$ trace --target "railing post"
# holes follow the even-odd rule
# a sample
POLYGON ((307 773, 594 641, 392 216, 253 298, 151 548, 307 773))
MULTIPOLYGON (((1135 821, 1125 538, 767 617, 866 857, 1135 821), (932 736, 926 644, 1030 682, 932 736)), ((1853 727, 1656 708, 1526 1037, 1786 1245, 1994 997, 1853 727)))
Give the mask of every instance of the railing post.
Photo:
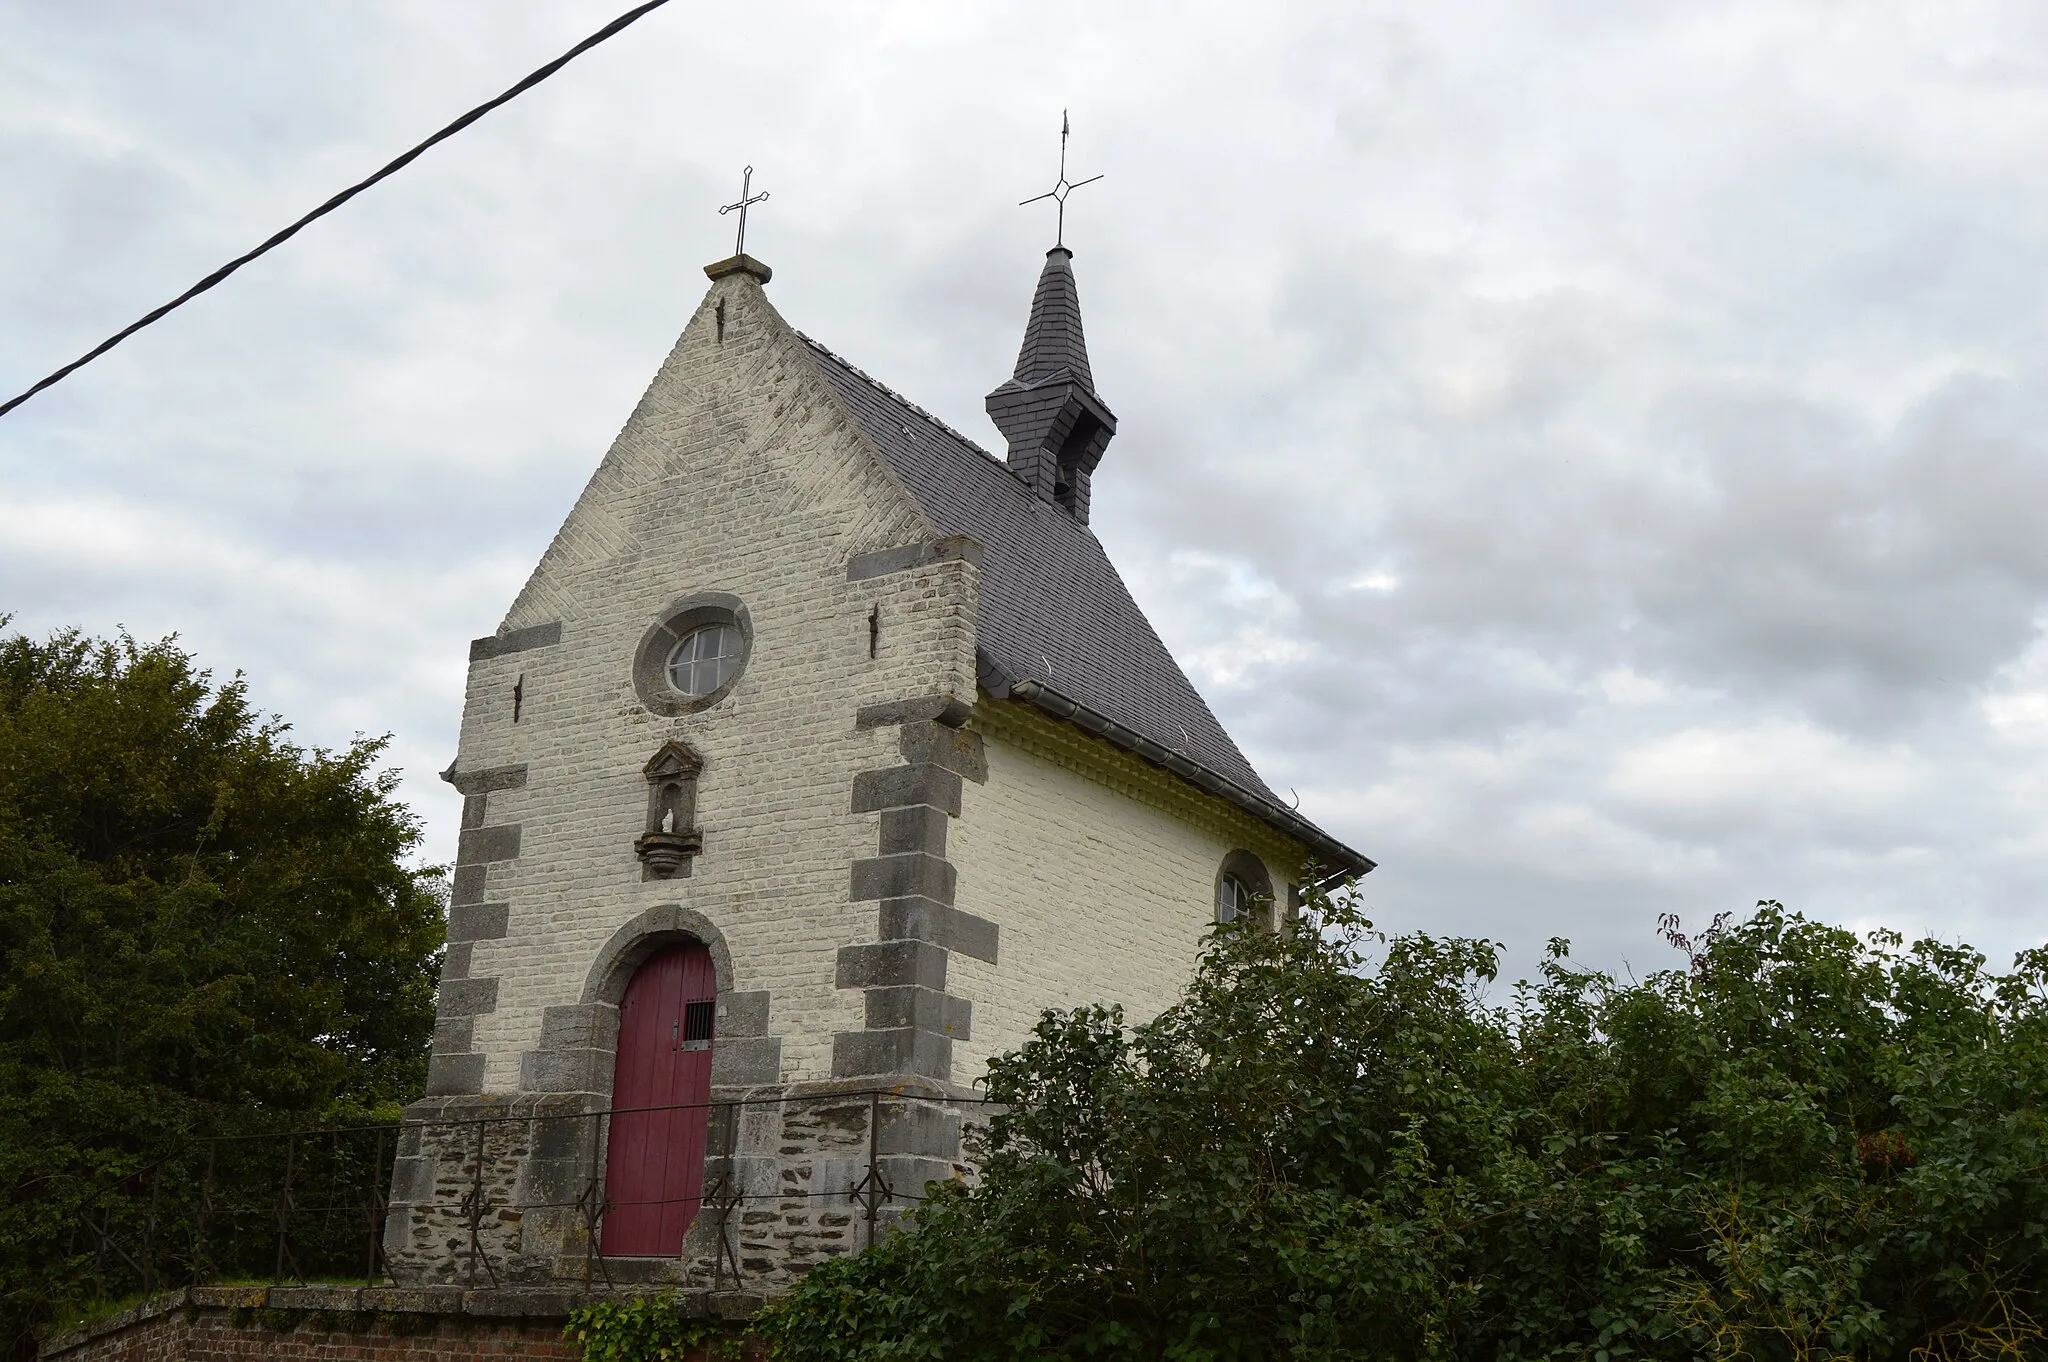
POLYGON ((277 1237, 272 1284, 282 1284, 285 1261, 291 1260, 295 1279, 299 1276, 296 1261, 289 1248, 289 1228, 293 1207, 292 1184, 296 1169, 297 1131, 288 1136, 286 1161, 279 1198, 276 1207, 277 1237))
POLYGON ((385 1171, 386 1129, 380 1125, 376 1130, 375 1148, 366 1195, 367 1239, 365 1286, 375 1286, 382 1257, 381 1247, 385 1221, 388 1217, 388 1198, 385 1191, 385 1171))
POLYGON ((723 1104, 721 1171, 714 1189, 716 1196, 711 1202, 715 1212, 718 1243, 714 1264, 713 1290, 724 1290, 725 1265, 730 1261, 735 1289, 743 1285, 744 1277, 730 1225, 731 1212, 743 1198, 737 1174, 737 1119, 740 1102, 730 1101, 723 1104))
POLYGON ((208 1232, 213 1209, 211 1197, 217 1141, 209 1137, 206 1142, 206 1156, 199 1201, 194 1216, 194 1248, 192 1258, 192 1286, 202 1284, 211 1259, 208 1244, 208 1232))
POLYGON ((483 1183, 486 1146, 485 1127, 489 1123, 487 1118, 476 1121, 476 1141, 471 1188, 462 1205, 468 1227, 470 1244, 469 1285, 475 1287, 477 1266, 481 1263, 494 1288, 498 1285, 495 1272, 482 1246, 480 1230, 489 1205, 483 1183))
POLYGON ((141 1260, 144 1294, 154 1295, 156 1289, 154 1255, 154 1237, 157 1221, 159 1196, 163 1163, 161 1159, 152 1170, 149 1206, 143 1234, 141 1260))
POLYGON ((867 1246, 872 1248, 875 1238, 878 1207, 884 1201, 893 1200, 893 1192, 880 1172, 878 1162, 879 1090, 871 1090, 867 1137, 868 1143, 868 1164, 866 1176, 849 1189, 849 1200, 863 1206, 867 1232, 867 1246))
POLYGON ((583 1284, 588 1290, 593 1262, 610 1288, 609 1269, 602 1256, 600 1240, 604 1216, 609 1206, 608 1197, 600 1182, 599 1163, 599 1143, 605 1131, 606 1110, 588 1113, 590 1123, 589 1164, 585 1186, 575 1205, 582 1219, 585 1242, 583 1273, 583 1284))

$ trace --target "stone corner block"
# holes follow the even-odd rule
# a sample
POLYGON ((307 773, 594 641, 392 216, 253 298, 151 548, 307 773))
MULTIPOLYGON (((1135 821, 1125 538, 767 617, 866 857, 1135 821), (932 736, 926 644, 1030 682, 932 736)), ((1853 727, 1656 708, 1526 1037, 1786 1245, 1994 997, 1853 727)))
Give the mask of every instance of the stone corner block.
POLYGON ((475 1019, 472 1015, 436 1019, 431 1049, 434 1053, 457 1054, 470 1052, 475 1049, 474 1040, 475 1019))
POLYGON ((441 982, 437 997, 437 1018, 444 1019, 490 1013, 496 1010, 499 980, 494 977, 481 978, 446 979, 441 982))
POLYGON ((450 904, 447 922, 447 942, 454 944, 484 940, 503 939, 509 932, 509 903, 450 904))
POLYGON ((520 853, 522 824, 502 824, 461 830, 458 835, 457 863, 466 866, 519 858, 520 853))
POLYGON ((943 809, 924 805, 883 810, 880 815, 879 853, 883 855, 918 852, 940 857, 945 857, 950 819, 943 809))
POLYGON ((946 982, 947 951, 930 943, 912 940, 897 940, 841 947, 836 957, 835 988, 863 988, 900 985, 913 985, 943 991, 946 982))
POLYGON ((899 748, 906 761, 912 764, 930 764, 939 766, 976 783, 985 783, 989 775, 983 736, 978 732, 944 724, 934 719, 903 723, 899 736, 899 748))
POLYGON ((950 1079, 952 1041, 945 1036, 910 1028, 881 1031, 840 1032, 834 1035, 832 1073, 834 1078, 904 1075, 919 1075, 944 1081, 950 1079))
POLYGON ((955 817, 960 816, 962 780, 957 773, 938 766, 926 764, 865 771, 856 774, 853 785, 852 811, 856 813, 877 812, 886 809, 922 805, 936 807, 955 817))
POLYGON ((922 940, 990 964, 998 963, 1000 929, 997 924, 956 908, 945 902, 924 896, 885 898, 880 905, 880 935, 884 940, 907 939, 922 940))
POLYGON ((865 1022, 870 1031, 913 1027, 942 1034, 961 1041, 971 1040, 972 1002, 934 990, 913 986, 869 988, 865 994, 865 1022))
POLYGON ((467 1054, 437 1054, 429 1057, 426 1091, 428 1096, 452 1096, 480 1094, 483 1086, 486 1056, 480 1053, 467 1054))
POLYGON ((955 868, 945 859, 920 852, 911 852, 856 860, 851 867, 851 899, 858 901, 920 896, 949 906, 953 901, 957 880, 955 868))
POLYGON ((713 1043, 710 1081, 714 1087, 764 1086, 778 1083, 781 1078, 781 1039, 774 1037, 719 1037, 713 1043))
POLYGON ((458 866, 454 871, 450 900, 451 906, 481 903, 485 895, 487 867, 481 864, 458 866))

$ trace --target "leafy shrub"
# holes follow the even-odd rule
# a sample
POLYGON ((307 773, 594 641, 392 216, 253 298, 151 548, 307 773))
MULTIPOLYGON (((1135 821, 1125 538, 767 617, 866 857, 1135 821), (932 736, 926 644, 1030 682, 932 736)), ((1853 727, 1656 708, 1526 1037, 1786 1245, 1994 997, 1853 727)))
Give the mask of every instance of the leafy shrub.
POLYGON ((1045 1014, 1028 1044, 992 1066, 988 1095, 1009 1106, 989 1130, 979 1186, 940 1188, 908 1227, 863 1255, 822 1265, 757 1321, 773 1356, 789 1359, 1234 1358, 2010 1358, 2048 1353, 2048 1178, 2048 952, 2028 951, 2002 976, 1968 948, 1835 930, 1769 904, 1690 943, 1687 966, 1630 983, 1572 966, 1564 942, 1506 1007, 1486 1003, 1498 953, 1488 941, 1377 936, 1348 899, 1317 898, 1302 921, 1277 933, 1219 928, 1180 1004, 1137 1028, 1101 1007, 1045 1014))
MULTIPOLYGON (((414 817, 393 798, 396 774, 375 770, 384 744, 360 739, 344 752, 306 751, 288 743, 286 725, 254 714, 239 678, 219 686, 173 643, 100 642, 63 632, 47 640, 0 637, 0 1094, 0 1346, 22 1355, 59 1308, 89 1295, 112 1299, 143 1288, 145 1262, 158 1282, 190 1271, 195 1227, 185 1215, 206 1176, 218 1193, 233 1186, 254 1144, 222 1145, 210 1169, 196 1142, 206 1137, 391 1119, 423 1080, 443 926, 438 874, 407 867, 421 835, 414 817)), ((300 1176, 351 1185, 388 1175, 371 1140, 337 1141, 297 1150, 300 1176)), ((274 1168, 254 1169, 266 1214, 237 1227, 216 1216, 207 1267, 231 1270, 234 1233, 261 1243, 267 1271, 274 1168)), ((343 1228, 348 1262, 361 1263, 360 1217, 343 1228)))
POLYGON ((722 1325, 703 1320, 685 1320, 673 1295, 659 1295, 618 1300, 605 1300, 583 1305, 572 1313, 564 1329, 564 1338, 580 1346, 583 1362, 720 1362, 741 1357, 742 1346, 737 1336, 722 1325))

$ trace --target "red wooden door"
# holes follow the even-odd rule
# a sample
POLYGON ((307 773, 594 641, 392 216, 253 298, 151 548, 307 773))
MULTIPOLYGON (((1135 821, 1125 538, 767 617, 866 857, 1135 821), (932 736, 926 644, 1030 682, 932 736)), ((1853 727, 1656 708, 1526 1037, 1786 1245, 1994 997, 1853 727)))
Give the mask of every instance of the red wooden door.
POLYGON ((607 1210, 602 1225, 601 1251, 608 1256, 674 1256, 699 1209, 705 1161, 716 984, 711 958, 705 946, 692 944, 668 949, 647 960, 632 977, 622 1001, 606 1165, 607 1210))

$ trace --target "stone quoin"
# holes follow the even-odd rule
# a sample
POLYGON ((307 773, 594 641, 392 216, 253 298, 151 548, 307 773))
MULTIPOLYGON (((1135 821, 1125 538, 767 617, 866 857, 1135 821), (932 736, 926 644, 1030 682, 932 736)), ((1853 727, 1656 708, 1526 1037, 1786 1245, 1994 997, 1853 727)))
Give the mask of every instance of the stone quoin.
POLYGON ((481 1260, 497 1285, 589 1278, 594 1254, 606 1280, 708 1285, 732 1271, 766 1291, 865 1241, 850 1188, 886 1184, 898 1209, 930 1180, 972 1175, 961 1145, 986 1060, 1020 1043, 1044 1008, 1117 1001, 1139 1020, 1173 1001, 1226 889, 1287 912, 1309 861, 1331 876, 1364 873, 1372 863, 1300 817, 1255 773, 1157 637, 1088 527, 1094 476, 1118 427, 1088 364, 1071 252, 1048 252, 1014 373, 986 398, 1006 449, 993 456, 791 327, 767 299, 768 268, 744 254, 706 268, 711 287, 494 634, 472 643, 459 751, 446 776, 464 800, 428 1093, 407 1110, 383 1245, 392 1277, 409 1288, 476 1283, 481 1260), (651 1027, 634 1053, 710 1052, 697 1120, 703 1165, 673 1173, 690 1227, 657 1254, 606 1255, 601 1230, 622 1028, 651 1027), (687 946, 716 996, 671 1019, 627 1002, 634 972, 687 946))

